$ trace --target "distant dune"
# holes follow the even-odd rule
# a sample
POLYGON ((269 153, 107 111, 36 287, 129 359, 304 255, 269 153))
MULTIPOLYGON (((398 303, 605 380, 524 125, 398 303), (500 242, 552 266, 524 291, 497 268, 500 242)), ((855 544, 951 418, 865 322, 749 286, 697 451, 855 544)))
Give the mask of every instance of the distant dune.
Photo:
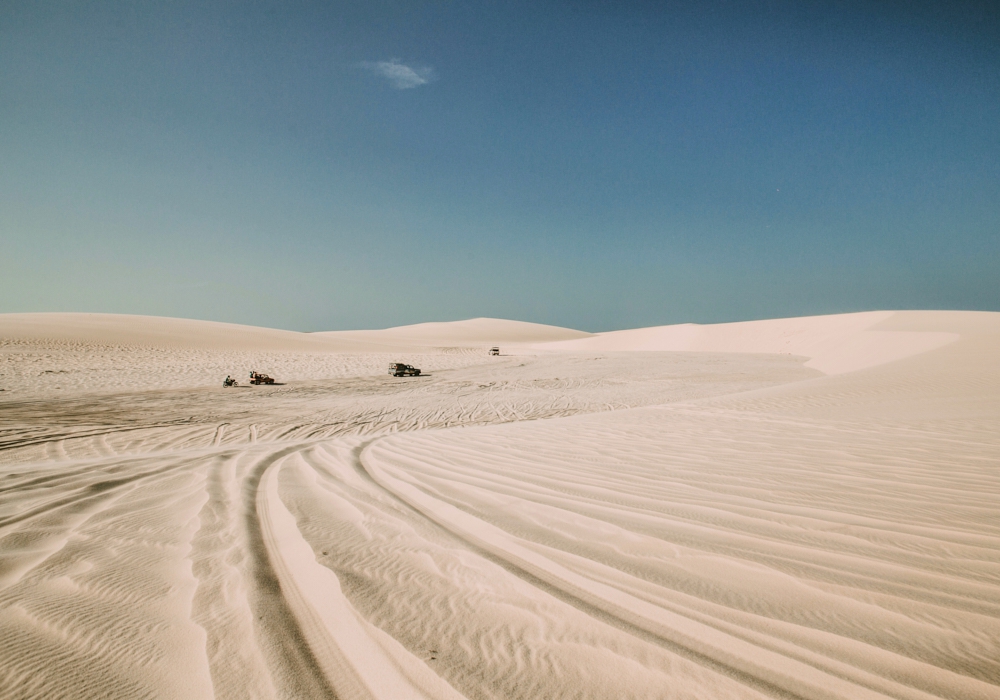
POLYGON ((135 346, 179 348, 261 350, 292 352, 377 352, 388 349, 375 343, 363 343, 352 340, 323 338, 313 334, 218 322, 150 316, 79 313, 25 313, 21 314, 0 314, 0 339, 39 340, 112 346, 135 346))
POLYGON ((499 319, 481 318, 455 322, 425 323, 380 330, 323 332, 305 333, 218 322, 149 316, 81 313, 25 313, 21 314, 0 314, 0 339, 37 340, 108 345, 218 349, 263 350, 294 352, 382 352, 425 346, 467 347, 506 343, 544 342, 590 337, 589 333, 539 324, 499 319))
POLYGON ((592 334, 571 329, 534 323, 488 318, 477 318, 464 321, 423 323, 381 330, 316 333, 315 335, 331 338, 341 338, 386 343, 392 342, 409 345, 423 346, 456 347, 479 345, 493 345, 503 343, 535 343, 590 338, 592 334))
POLYGON ((828 374, 837 374, 873 366, 932 350, 958 339, 959 335, 950 329, 980 320, 985 323, 991 316, 972 312, 901 311, 878 311, 859 313, 705 325, 684 324, 600 333, 587 338, 536 345, 538 349, 562 351, 682 351, 791 354, 810 358, 806 365, 828 374))

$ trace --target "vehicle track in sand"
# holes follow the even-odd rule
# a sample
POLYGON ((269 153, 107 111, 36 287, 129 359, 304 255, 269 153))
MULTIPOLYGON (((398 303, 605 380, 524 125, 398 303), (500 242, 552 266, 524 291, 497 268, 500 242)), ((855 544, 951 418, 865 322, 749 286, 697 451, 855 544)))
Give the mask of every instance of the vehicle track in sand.
MULTIPOLYGON (((353 470, 377 495, 369 494, 372 498, 386 497, 426 527, 436 530, 443 539, 456 541, 473 555, 500 567, 528 585, 580 611, 594 619, 642 640, 650 642, 716 673, 724 675, 749 689, 754 689, 769 697, 793 700, 803 698, 787 687, 795 684, 770 681, 757 665, 741 668, 740 664, 726 665, 716 648, 712 654, 698 649, 696 643, 686 645, 674 634, 653 628, 640 616, 614 605, 608 599, 590 594, 568 582, 566 577, 532 564, 516 554, 511 547, 498 546, 477 536, 440 512, 442 503, 429 507, 434 501, 390 478, 365 460, 364 454, 384 438, 374 438, 355 442, 356 447, 339 449, 344 464, 353 470)), ((355 690, 356 682, 341 672, 336 679, 347 687, 350 695, 360 697, 440 697, 432 694, 424 695, 414 688, 408 693, 396 689, 393 694, 365 693, 355 690)), ((305 459, 306 465, 322 474, 324 460, 305 459)), ((310 611, 301 609, 312 604, 322 606, 322 600, 304 601, 297 614, 310 615, 310 611)), ((330 443, 325 442, 296 454, 302 457, 330 443)), ((855 697, 865 697, 863 688, 851 687, 855 697)), ((413 664, 420 662, 416 653, 411 653, 408 660, 413 664)), ((312 641, 313 646, 325 646, 327 642, 312 641)), ((314 553, 322 561, 326 551, 314 553)), ((294 581, 289 581, 285 589, 295 587, 294 581)), ((280 558, 280 550, 275 550, 272 555, 280 558)), ((388 558, 392 553, 381 552, 382 557, 388 558)), ((549 569, 559 569, 550 562, 549 569)), ((515 646, 507 646, 513 652, 515 646)))
MULTIPOLYGON (((300 535, 326 570, 340 577, 345 604, 358 612, 361 631, 398 670, 398 681, 416 697, 443 697, 452 692, 437 673, 469 697, 530 697, 545 685, 532 686, 532 674, 565 671, 558 661, 525 657, 507 641, 494 649, 490 633, 454 641, 468 651, 451 657, 431 639, 396 641, 382 630, 395 602, 368 599, 365 585, 394 571, 397 549, 368 548, 363 564, 339 560, 319 547, 308 519, 324 513, 299 507, 301 471, 319 464, 317 494, 324 495, 330 485, 355 491, 333 509, 387 509, 386 534, 415 528, 434 543, 447 566, 487 566, 462 557, 481 558, 481 547, 468 545, 406 505, 371 482, 358 486, 364 472, 359 462, 332 477, 317 449, 359 451, 360 441, 398 433, 549 418, 727 394, 817 376, 790 358, 763 357, 737 360, 718 355, 656 353, 640 356, 506 358, 476 367, 441 369, 421 378, 358 377, 248 389, 173 390, 73 396, 51 401, 2 400, 0 414, 7 426, 0 437, 0 542, 12 543, 3 549, 3 566, 12 573, 0 594, 0 614, 0 633, 20 643, 0 650, 0 689, 6 698, 68 695, 85 680, 94 695, 120 696, 115 688, 130 688, 129 696, 200 697, 209 681, 214 697, 389 697, 363 668, 352 682, 331 663, 323 625, 310 618, 308 595, 290 603, 297 567, 281 565, 281 542, 300 535), (514 687, 495 677, 477 692, 481 679, 469 662, 476 654, 508 659, 521 671, 514 687), (284 508, 302 529, 302 535, 268 525, 284 508), (132 575, 128 557, 152 563, 142 576, 132 575), (135 665, 128 650, 139 638, 148 650, 135 665), (135 621, 128 610, 112 610, 116 600, 136 600, 135 621), (119 624, 95 626, 92 620, 104 617, 119 624), (44 618, 44 626, 25 621, 44 618)), ((531 595, 511 589, 512 600, 527 601, 531 595)), ((653 673, 647 680, 651 687, 665 678, 653 673)), ((439 606, 459 604, 437 597, 439 606)))

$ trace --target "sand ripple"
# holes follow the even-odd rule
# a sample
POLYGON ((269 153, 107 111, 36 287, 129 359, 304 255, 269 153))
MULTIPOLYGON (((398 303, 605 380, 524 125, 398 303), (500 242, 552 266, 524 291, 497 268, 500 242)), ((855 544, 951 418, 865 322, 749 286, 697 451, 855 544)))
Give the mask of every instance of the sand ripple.
MULTIPOLYGON (((107 357, 67 343, 21 344, 5 356, 19 391, 3 395, 0 413, 0 697, 237 698, 999 698, 1000 686, 1000 371, 995 356, 1000 327, 992 317, 959 316, 950 327, 935 314, 933 330, 961 340, 888 364, 825 378, 790 356, 712 353, 589 353, 485 358, 469 349, 428 352, 431 377, 402 381, 372 373, 384 356, 269 352, 302 381, 239 391, 165 386, 129 371, 151 360, 151 349, 109 349, 107 357), (90 392, 117 368, 116 393, 90 392), (45 374, 33 391, 26 366, 45 374)), ((172 349, 155 361, 189 365, 184 383, 246 358, 231 350, 172 349)), ((924 332, 913 316, 888 317, 904 333, 924 332)))

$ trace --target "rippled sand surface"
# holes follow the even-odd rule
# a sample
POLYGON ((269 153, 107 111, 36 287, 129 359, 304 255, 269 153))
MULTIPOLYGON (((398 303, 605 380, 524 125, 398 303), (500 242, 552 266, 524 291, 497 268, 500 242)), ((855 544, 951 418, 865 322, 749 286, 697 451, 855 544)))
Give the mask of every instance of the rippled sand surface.
MULTIPOLYGON (((14 698, 92 697, 263 698, 999 698, 1000 677, 1000 314, 908 312, 871 317, 738 329, 696 352, 636 352, 627 335, 513 346, 510 355, 489 358, 475 344, 425 345, 400 358, 428 368, 429 376, 399 379, 381 373, 387 354, 276 347, 160 347, 60 338, 5 339, 0 404, 0 696, 14 698), (282 386, 221 389, 206 378, 250 362, 269 363, 282 386), (163 384, 168 367, 188 367, 177 387, 163 384)), ((668 346, 676 330, 641 334, 641 347, 668 346)))

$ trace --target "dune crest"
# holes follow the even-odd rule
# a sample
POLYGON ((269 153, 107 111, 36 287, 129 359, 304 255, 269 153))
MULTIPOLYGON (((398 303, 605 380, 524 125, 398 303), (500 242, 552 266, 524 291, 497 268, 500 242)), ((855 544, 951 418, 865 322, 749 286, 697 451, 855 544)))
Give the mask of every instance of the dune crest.
POLYGON ((224 350, 247 350, 289 352, 375 352, 392 351, 393 347, 371 342, 365 343, 343 338, 335 340, 312 334, 220 322, 138 315, 77 313, 25 313, 21 314, 0 314, 0 339, 26 341, 53 341, 62 343, 110 346, 130 346, 224 350))
POLYGON ((682 351, 791 354, 810 358, 806 365, 828 374, 840 374, 878 365, 936 349, 958 339, 959 334, 939 329, 937 312, 903 312, 877 311, 848 314, 703 325, 685 324, 600 333, 588 338, 555 342, 533 346, 538 349, 575 352, 646 351, 682 351), (900 316, 910 319, 911 330, 880 330, 884 323, 900 316))
POLYGON ((391 342, 418 346, 457 347, 491 345, 506 343, 532 343, 562 341, 589 337, 593 334, 566 328, 511 320, 487 318, 477 318, 462 321, 425 323, 396 327, 383 330, 326 332, 314 334, 322 337, 367 340, 386 343, 391 342))

